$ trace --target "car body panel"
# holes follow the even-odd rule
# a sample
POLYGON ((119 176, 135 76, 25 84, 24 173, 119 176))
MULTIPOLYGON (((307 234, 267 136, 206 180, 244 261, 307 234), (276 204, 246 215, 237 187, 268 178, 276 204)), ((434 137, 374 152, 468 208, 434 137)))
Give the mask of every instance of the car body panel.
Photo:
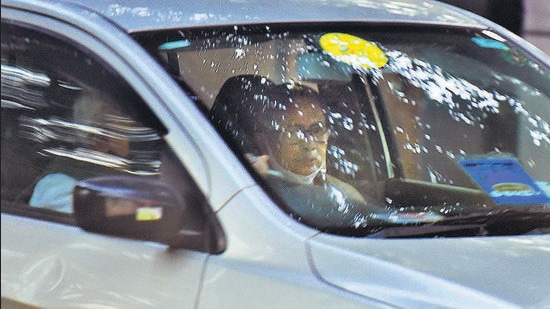
POLYGON ((158 244, 124 240, 85 232, 77 227, 44 222, 39 223, 35 220, 2 214, 2 291, 2 297, 45 308, 95 307, 114 308, 126 307, 132 308, 192 307, 199 290, 203 268, 206 258, 206 254, 184 251, 170 251, 164 246, 158 244), (170 287, 172 292, 168 293, 164 287, 170 287), (63 241, 51 241, 56 239, 63 239, 63 241))
POLYGON ((548 287, 547 279, 550 275, 550 265, 545 262, 549 256, 550 236, 493 237, 485 238, 396 239, 382 241, 375 239, 345 239, 328 235, 320 234, 310 240, 309 245, 311 252, 313 266, 323 279, 348 290, 367 296, 376 295, 382 299, 401 299, 402 306, 424 307, 442 301, 437 306, 443 307, 452 302, 454 307, 469 307, 468 303, 475 303, 481 307, 506 308, 546 308, 550 303, 549 295, 544 292, 548 287), (338 259, 342 263, 334 264, 334 247, 340 247, 342 252, 338 253, 338 259), (533 269, 529 265, 536 265, 533 269))
POLYGON ((415 22, 429 24, 447 24, 477 27, 482 25, 474 19, 469 18, 443 6, 435 6, 429 1, 406 2, 393 0, 377 1, 370 0, 364 1, 341 1, 334 3, 316 0, 298 1, 289 1, 287 5, 293 10, 278 10, 280 3, 269 1, 218 1, 214 0, 202 1, 187 1, 183 4, 176 1, 87 1, 77 0, 71 1, 93 9, 114 21, 129 32, 137 32, 143 30, 162 29, 178 27, 193 27, 240 24, 267 23, 309 22, 314 21, 341 21, 344 16, 348 22, 368 20, 375 22, 415 22))
MULTIPOLYGON (((550 306, 547 280, 550 276, 550 236, 538 236, 437 239, 403 239, 399 240, 354 238, 327 235, 300 224, 280 210, 218 135, 207 120, 167 73, 126 33, 146 30, 248 23, 277 23, 346 20, 350 22, 417 23, 485 28, 479 20, 436 6, 430 1, 366 1, 342 1, 327 10, 325 1, 291 1, 292 10, 279 10, 274 2, 257 3, 252 7, 245 1, 233 1, 220 6, 218 1, 73 1, 77 6, 60 2, 2 1, 2 18, 23 20, 31 24, 47 26, 85 44, 89 48, 107 58, 110 65, 121 71, 170 131, 167 140, 208 198, 227 235, 228 248, 222 255, 211 255, 184 250, 171 250, 161 245, 88 233, 75 226, 42 221, 2 213, 2 297, 43 307, 220 308, 267 307, 278 308, 330 307, 347 308, 383 307, 469 307, 476 305, 501 308, 550 306), (24 12, 5 8, 20 7, 24 12), (45 12, 40 17, 31 12, 45 12), (86 4, 91 10, 78 6, 86 4)), ((541 52, 525 44, 533 55, 545 59, 541 52)), ((505 32, 506 37, 521 40, 505 32)))
POLYGON ((359 297, 323 283, 312 271, 306 248, 306 240, 317 233, 315 230, 305 227, 272 207, 271 202, 259 188, 253 187, 242 191, 233 198, 227 204, 218 214, 220 220, 226 224, 224 228, 235 232, 228 235, 228 248, 223 254, 209 257, 206 269, 199 308, 241 308, 251 306, 252 299, 260 302, 262 307, 284 308, 325 307, 354 308, 387 307, 384 303, 359 297), (260 207, 250 207, 254 204, 260 207))

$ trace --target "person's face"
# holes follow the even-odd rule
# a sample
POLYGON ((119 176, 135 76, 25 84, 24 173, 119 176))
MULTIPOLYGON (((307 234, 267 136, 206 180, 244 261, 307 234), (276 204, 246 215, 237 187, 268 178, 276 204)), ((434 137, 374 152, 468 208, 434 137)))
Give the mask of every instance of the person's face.
POLYGON ((326 126, 325 116, 323 111, 317 104, 309 102, 305 99, 295 100, 295 107, 287 111, 284 118, 279 122, 280 130, 278 145, 276 152, 276 160, 283 168, 300 175, 309 175, 325 165, 326 159, 327 142, 329 133, 326 126))

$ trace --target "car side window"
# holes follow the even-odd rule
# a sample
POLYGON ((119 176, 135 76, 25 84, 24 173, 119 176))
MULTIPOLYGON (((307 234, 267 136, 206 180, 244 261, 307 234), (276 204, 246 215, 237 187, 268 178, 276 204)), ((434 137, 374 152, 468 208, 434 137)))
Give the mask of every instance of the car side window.
POLYGON ((14 208, 45 209, 59 213, 72 213, 72 190, 78 181, 96 176, 117 175, 136 175, 142 177, 160 177, 161 155, 164 145, 162 135, 163 129, 157 125, 154 116, 134 90, 121 77, 84 48, 65 39, 24 27, 2 23, 1 71, 2 93, 1 189, 2 203, 14 208))

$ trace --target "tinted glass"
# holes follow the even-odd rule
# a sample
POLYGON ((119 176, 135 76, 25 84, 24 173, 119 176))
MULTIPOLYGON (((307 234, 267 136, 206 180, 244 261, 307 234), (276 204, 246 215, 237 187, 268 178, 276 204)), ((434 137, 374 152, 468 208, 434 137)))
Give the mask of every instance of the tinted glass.
POLYGON ((121 77, 112 71, 98 58, 77 45, 63 38, 48 35, 34 29, 2 23, 2 78, 2 210, 18 211, 42 209, 68 214, 72 213, 72 190, 78 181, 96 176, 117 175, 131 175, 156 178, 160 175, 161 153, 164 143, 161 137, 162 128, 152 125, 154 117, 140 98, 121 77))

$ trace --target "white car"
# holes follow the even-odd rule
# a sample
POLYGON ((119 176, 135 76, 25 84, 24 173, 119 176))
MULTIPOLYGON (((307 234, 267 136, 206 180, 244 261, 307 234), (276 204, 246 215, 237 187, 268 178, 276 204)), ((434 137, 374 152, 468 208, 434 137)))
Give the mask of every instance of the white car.
POLYGON ((1 146, 1 308, 550 308, 550 61, 547 55, 500 26, 449 5, 427 0, 271 1, 189 0, 185 1, 3 0, 1 6, 2 139, 1 146))

